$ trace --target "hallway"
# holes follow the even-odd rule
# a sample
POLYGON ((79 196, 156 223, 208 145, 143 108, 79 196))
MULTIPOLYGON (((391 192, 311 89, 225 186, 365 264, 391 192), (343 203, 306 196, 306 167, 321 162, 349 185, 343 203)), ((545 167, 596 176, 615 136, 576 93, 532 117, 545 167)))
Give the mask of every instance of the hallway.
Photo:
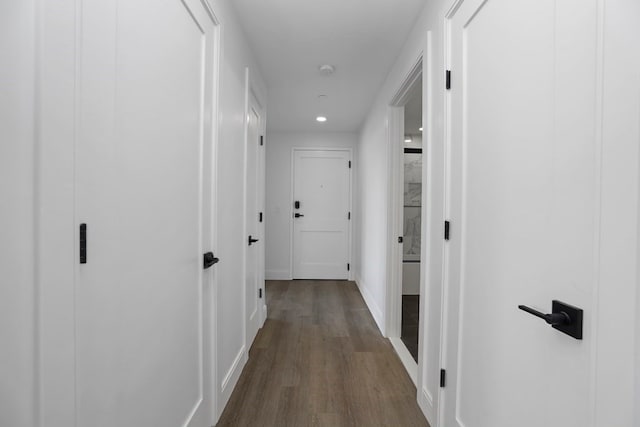
POLYGON ((269 311, 267 320, 251 348, 249 360, 219 422, 218 426, 382 426, 429 426, 415 401, 416 390, 391 345, 380 334, 354 282, 320 281, 268 281, 266 287, 269 311))

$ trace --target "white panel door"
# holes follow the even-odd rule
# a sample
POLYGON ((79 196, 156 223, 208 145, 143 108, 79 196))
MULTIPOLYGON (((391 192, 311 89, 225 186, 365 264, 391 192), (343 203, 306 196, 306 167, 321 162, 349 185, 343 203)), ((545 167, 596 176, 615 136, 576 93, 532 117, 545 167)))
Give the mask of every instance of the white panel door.
POLYGON ((598 208, 598 150, 594 129, 597 58, 597 0, 464 0, 449 21, 452 82, 449 97, 451 110, 450 193, 450 234, 447 288, 448 308, 445 366, 447 373, 442 426, 489 427, 588 426, 592 418, 593 304, 597 260, 598 208), (521 303, 549 314, 553 299, 584 309, 584 340, 577 340, 550 327, 542 320, 518 309, 521 303))
POLYGON ((261 194, 262 182, 259 171, 260 167, 261 151, 260 141, 261 135, 261 112, 255 99, 252 95, 249 100, 249 110, 247 126, 246 157, 246 199, 245 206, 247 239, 245 256, 246 262, 245 293, 246 313, 246 350, 250 348, 261 324, 262 318, 261 306, 263 295, 263 284, 259 282, 263 274, 260 274, 261 262, 260 258, 262 254, 260 250, 264 243, 262 236, 259 211, 262 198, 261 194))
POLYGON ((293 158, 293 192, 294 198, 293 221, 293 279, 323 279, 344 280, 348 278, 349 249, 350 170, 350 153, 346 151, 295 150, 293 158))
POLYGON ((211 358, 208 321, 213 269, 203 270, 203 252, 211 251, 212 131, 213 78, 215 25, 200 0, 120 0, 101 2, 83 2, 81 21, 81 49, 79 53, 77 168, 77 222, 87 224, 87 263, 78 265, 76 288, 76 417, 78 426, 132 427, 153 426, 210 426, 212 421, 209 376, 211 358))

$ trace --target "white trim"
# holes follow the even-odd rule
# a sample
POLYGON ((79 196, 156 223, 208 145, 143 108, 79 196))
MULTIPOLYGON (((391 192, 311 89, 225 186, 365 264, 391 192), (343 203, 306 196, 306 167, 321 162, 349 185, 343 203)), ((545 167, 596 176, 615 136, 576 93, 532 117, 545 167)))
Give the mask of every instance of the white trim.
MULTIPOLYGON (((200 0, 206 10, 214 25, 213 43, 214 47, 213 57, 212 108, 211 115, 212 119, 211 152, 210 170, 212 182, 210 198, 210 214, 212 222, 209 239, 210 248, 217 253, 219 242, 219 216, 217 208, 218 202, 218 187, 219 183, 218 174, 218 161, 220 110, 220 86, 221 74, 220 70, 221 50, 221 24, 209 0, 200 0)), ((216 423, 221 412, 219 405, 220 396, 216 384, 218 380, 218 364, 217 309, 219 279, 215 267, 211 273, 211 279, 209 283, 211 287, 211 300, 209 304, 210 313, 204 314, 209 316, 210 338, 208 354, 210 359, 209 366, 209 380, 203 382, 209 390, 208 394, 212 400, 209 415, 209 420, 212 425, 216 423)))
POLYGON ((376 304, 375 300, 371 294, 368 290, 364 282, 360 277, 356 277, 355 281, 359 291, 363 298, 379 330, 384 337, 386 337, 384 326, 384 322, 383 313, 379 306, 376 304))
MULTIPOLYGON (((245 67, 244 113, 243 122, 243 182, 242 186, 243 196, 242 221, 242 232, 241 236, 242 242, 248 236, 247 229, 247 173, 248 143, 248 133, 249 121, 248 121, 250 105, 250 86, 249 67, 245 67)), ((247 331, 248 325, 247 318, 248 314, 246 309, 247 303, 247 247, 244 243, 242 254, 242 271, 241 276, 242 296, 242 337, 243 349, 251 346, 247 341, 247 331)))
POLYGON ((353 225, 355 221, 353 208, 354 204, 354 193, 353 189, 355 164, 353 160, 353 149, 348 147, 291 147, 290 191, 289 200, 289 227, 290 231, 289 254, 289 275, 287 279, 269 279, 272 280, 294 280, 294 261, 293 257, 294 251, 294 206, 295 170, 295 155, 296 151, 338 151, 347 152, 352 166, 349 170, 349 210, 351 213, 351 219, 348 223, 348 230, 347 243, 348 247, 347 260, 351 267, 348 273, 347 280, 353 281, 355 276, 354 273, 355 270, 353 261, 354 257, 354 252, 353 225))
POLYGON ((398 337, 390 337, 389 340, 391 343, 401 361, 414 384, 417 386, 418 364, 413 358, 411 354, 402 340, 398 337))
MULTIPOLYGON (((385 320, 387 335, 397 348, 404 347, 401 351, 408 352, 399 338, 401 334, 402 282, 403 250, 397 239, 402 235, 403 225, 403 202, 402 204, 404 176, 403 150, 404 120, 404 106, 412 94, 411 90, 423 75, 423 52, 420 51, 412 66, 405 76, 397 91, 390 101, 387 113, 388 123, 387 143, 388 147, 388 154, 387 223, 387 278, 385 312, 386 316, 385 320)), ((416 384, 418 367, 408 364, 403 360, 405 367, 416 384)), ((425 265, 425 257, 421 256, 420 267, 422 280, 425 265)), ((421 306, 420 318, 424 317, 426 310, 421 306)), ((423 239, 423 247, 427 244, 427 240, 423 239)), ((421 295, 423 290, 421 279, 421 295)), ((423 201, 425 191, 423 186, 423 201)), ((423 352, 419 352, 421 357, 423 352)))
MULTIPOLYGON (((248 172, 247 164, 250 146, 249 137, 249 116, 252 109, 259 115, 258 132, 266 141, 266 125, 264 107, 264 102, 259 99, 249 67, 245 67, 245 94, 244 127, 243 192, 243 239, 248 238, 247 224, 248 220, 247 187, 248 189, 247 176, 248 172)), ((251 343, 247 333, 248 326, 248 314, 246 308, 248 299, 247 288, 247 269, 248 245, 243 252, 243 260, 242 285, 244 289, 243 296, 243 342, 246 349, 250 348, 255 337, 251 337, 251 343)), ((259 239, 262 243, 258 258, 258 265, 256 269, 256 278, 258 289, 262 289, 264 301, 266 297, 266 291, 264 287, 265 267, 264 257, 265 239, 264 227, 265 221, 258 227, 259 239)), ((255 197, 256 211, 264 211, 264 198, 266 189, 263 184, 255 187, 255 197)), ((266 172, 266 158, 263 146, 257 146, 256 164, 258 172, 266 172)), ((258 303, 257 313, 258 319, 258 332, 266 319, 266 310, 262 310, 263 304, 258 303)), ((261 182, 264 183, 265 179, 261 176, 261 182)))
POLYGON ((403 227, 403 217, 401 197, 403 193, 404 173, 404 165, 402 160, 404 125, 404 107, 389 106, 388 111, 388 157, 387 220, 387 278, 385 312, 385 318, 386 330, 389 336, 399 337, 401 332, 402 259, 403 255, 402 246, 397 240, 402 233, 403 227))
POLYGON ((292 280, 292 277, 290 275, 290 270, 266 270, 266 280, 292 280))
POLYGON ((239 379, 248 359, 245 349, 245 346, 242 346, 224 377, 223 381, 221 382, 219 390, 221 409, 225 407, 239 379))
MULTIPOLYGON (((443 244, 442 263, 440 267, 442 272, 440 303, 441 308, 440 319, 440 337, 439 366, 447 368, 447 345, 450 326, 448 320, 449 286, 449 263, 450 249, 448 244, 443 244)), ((443 98, 443 142, 444 146, 443 173, 444 182, 443 203, 442 210, 444 219, 450 218, 451 171, 449 166, 451 157, 451 91, 445 91, 443 98)), ((450 71, 452 54, 451 37, 451 19, 464 0, 453 0, 449 9, 443 21, 444 36, 443 40, 444 56, 444 68, 450 71)), ((445 418, 446 388, 438 387, 437 392, 436 427, 442 427, 445 418)))
POLYGON ((421 50, 417 56, 410 70, 406 74, 398 90, 389 102, 389 105, 394 106, 403 106, 408 102, 411 95, 411 90, 415 84, 422 75, 423 63, 423 54, 421 50))
MULTIPOLYGON (((444 158, 437 159, 434 154, 433 134, 434 130, 433 105, 434 88, 432 67, 434 62, 433 57, 432 32, 428 30, 425 49, 423 53, 423 103, 422 120, 424 129, 423 136, 423 188, 422 231, 428 236, 433 233, 429 231, 433 229, 432 222, 437 232, 443 222, 434 213, 442 209, 441 205, 436 206, 434 199, 437 186, 433 184, 439 181, 436 176, 438 162, 444 162, 444 158)), ((439 388, 439 377, 437 373, 441 367, 439 355, 433 358, 431 348, 436 347, 434 352, 440 353, 440 344, 441 324, 427 320, 427 316, 421 315, 419 321, 419 341, 418 376, 417 389, 423 391, 418 393, 418 402, 430 424, 436 427, 437 423, 436 417, 438 401, 433 398, 439 388), (433 375, 431 383, 427 382, 429 373, 433 375)), ((420 306, 433 317, 437 312, 442 316, 443 306, 434 303, 440 300, 434 297, 439 294, 429 284, 429 275, 435 270, 431 252, 443 251, 444 239, 438 238, 429 240, 424 237, 421 251, 422 266, 420 273, 420 306)))
MULTIPOLYGON (((417 82, 423 75, 423 52, 421 51, 416 54, 416 59, 400 84, 398 90, 390 100, 387 115, 389 125, 387 135, 388 155, 387 172, 388 176, 387 203, 387 276, 385 312, 385 319, 386 329, 390 337, 399 337, 401 325, 402 265, 402 246, 396 241, 403 231, 403 216, 401 199, 403 191, 404 173, 403 154, 404 114, 404 106, 411 95, 411 90, 417 82)), ((425 259, 421 256, 420 269, 424 271, 425 259)), ((423 189, 423 200, 426 200, 423 189)))
POLYGON ((433 423, 434 417, 434 412, 437 412, 436 408, 434 408, 434 402, 425 387, 418 390, 417 395, 418 404, 425 416, 429 424, 430 425, 435 427, 438 424, 434 421, 433 423))

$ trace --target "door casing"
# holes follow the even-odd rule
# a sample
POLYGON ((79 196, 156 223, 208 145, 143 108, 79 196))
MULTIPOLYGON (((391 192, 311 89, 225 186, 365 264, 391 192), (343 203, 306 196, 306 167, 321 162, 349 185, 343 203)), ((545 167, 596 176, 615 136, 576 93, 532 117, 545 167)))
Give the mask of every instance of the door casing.
POLYGON ((265 166, 265 133, 266 128, 265 111, 263 104, 255 90, 251 78, 251 71, 248 66, 245 70, 245 133, 244 180, 244 231, 243 236, 247 238, 251 232, 248 227, 248 222, 253 221, 258 234, 252 237, 260 239, 256 247, 245 246, 243 264, 244 307, 244 320, 245 324, 243 330, 245 347, 245 362, 248 357, 248 353, 254 338, 249 332, 249 314, 246 310, 249 300, 259 296, 250 294, 247 288, 247 269, 251 257, 249 251, 250 249, 258 251, 256 255, 256 273, 257 288, 262 291, 262 301, 258 301, 257 315, 258 331, 266 319, 267 313, 264 264, 265 252, 264 206, 265 194, 264 176, 265 166), (259 117, 257 128, 258 136, 262 138, 263 146, 254 141, 257 145, 255 154, 256 170, 252 172, 249 171, 248 164, 249 151, 252 147, 252 143, 249 139, 250 133, 250 126, 249 117, 255 111, 259 117), (258 217, 248 211, 249 197, 253 198, 257 212, 263 212, 263 221, 258 223, 258 217), (256 194, 248 194, 248 179, 255 179, 256 181, 253 186, 256 194))
MULTIPOLYGON (((388 202, 387 225, 387 274, 385 326, 384 335, 389 338, 409 375, 416 386, 418 382, 418 364, 413 359, 401 339, 402 293, 403 245, 398 241, 398 237, 403 235, 403 228, 404 160, 404 106, 411 95, 411 89, 418 80, 423 78, 423 56, 421 52, 414 62, 413 66, 390 101, 388 109, 388 121, 389 125, 388 138, 388 181, 387 198, 388 202)), ((425 263, 423 243, 421 250, 420 268, 421 272, 420 285, 420 295, 423 295, 423 281, 422 272, 425 263)), ((424 222, 427 204, 423 203, 421 220, 424 222)), ((423 186, 422 200, 426 201, 425 190, 423 186)), ((423 304, 421 300, 421 319, 423 316, 423 304)), ((423 170, 423 176, 429 172, 423 170)), ((423 140, 423 150, 426 148, 423 140)))

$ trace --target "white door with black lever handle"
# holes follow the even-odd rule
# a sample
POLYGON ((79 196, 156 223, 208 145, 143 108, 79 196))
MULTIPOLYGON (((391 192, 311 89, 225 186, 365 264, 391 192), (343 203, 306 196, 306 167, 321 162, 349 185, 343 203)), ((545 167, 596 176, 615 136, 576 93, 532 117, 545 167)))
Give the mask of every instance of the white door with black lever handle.
POLYGON ((449 240, 445 242, 445 327, 446 333, 442 365, 447 377, 438 395, 441 400, 439 425, 449 427, 625 426, 629 424, 596 418, 595 397, 617 390, 598 390, 597 304, 600 243, 600 192, 602 151, 594 123, 598 107, 598 64, 601 59, 596 40, 601 19, 597 1, 461 0, 447 19, 450 83, 445 95, 450 111, 446 128, 451 130, 448 150, 448 205, 445 219, 449 222, 449 240))
MULTIPOLYGON (((102 426, 210 426, 215 385, 211 383, 213 336, 209 319, 213 312, 213 266, 218 260, 208 249, 212 247, 212 224, 216 223, 211 197, 217 182, 213 169, 215 130, 210 111, 214 112, 217 26, 203 1, 163 2, 144 1, 85 2, 77 11, 75 24, 83 29, 76 43, 77 69, 64 78, 73 79, 82 94, 74 99, 76 140, 73 166, 75 180, 74 201, 79 228, 80 248, 73 298, 73 343, 63 358, 73 360, 73 370, 68 372, 73 388, 61 387, 57 399, 42 407, 56 407, 57 425, 102 426), (72 422, 60 421, 70 414, 72 422)), ((60 7, 60 22, 66 22, 64 6, 60 7)), ((42 360, 59 358, 51 354, 42 360)))
POLYGON ((350 152, 345 150, 311 150, 295 149, 294 154, 294 188, 292 209, 293 233, 292 274, 294 279, 347 279, 349 274, 350 184, 350 152))

